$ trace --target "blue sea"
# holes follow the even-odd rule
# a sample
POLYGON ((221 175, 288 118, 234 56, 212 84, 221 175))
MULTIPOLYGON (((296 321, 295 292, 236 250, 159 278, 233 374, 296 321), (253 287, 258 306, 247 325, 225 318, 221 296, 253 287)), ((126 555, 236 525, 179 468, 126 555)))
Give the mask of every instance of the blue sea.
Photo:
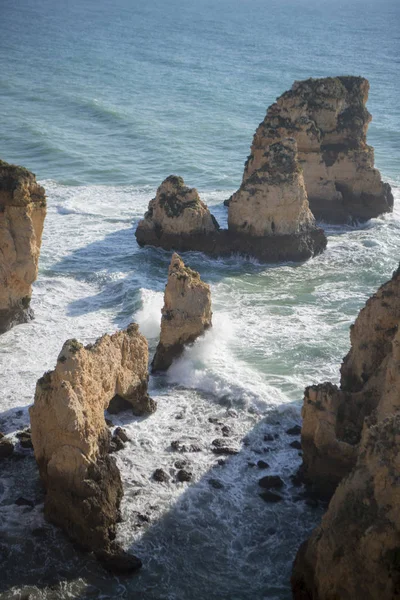
POLYGON ((329 242, 325 253, 303 264, 267 265, 237 257, 216 260, 188 252, 184 259, 211 285, 214 327, 183 354, 165 376, 150 377, 150 393, 158 401, 158 411, 149 418, 112 417, 115 425, 125 426, 132 441, 117 456, 125 491, 118 541, 143 559, 143 571, 131 578, 107 576, 91 557, 82 553, 43 518, 43 495, 31 450, 19 451, 24 459, 2 463, 0 478, 0 599, 38 600, 108 598, 163 600, 290 600, 290 567, 298 547, 321 518, 325 507, 306 504, 290 478, 302 460, 285 430, 299 422, 304 386, 326 380, 338 383, 340 362, 349 349, 349 328, 364 302, 400 263, 400 3, 396 0, 184 0, 114 0, 0 0, 0 158, 30 168, 47 190, 48 206, 38 279, 34 286, 32 304, 37 319, 0 336, 0 430, 11 436, 29 423, 28 407, 33 401, 36 379, 53 366, 64 341, 72 336, 86 343, 135 321, 148 339, 151 355, 156 347, 170 253, 150 248, 138 249, 133 230, 164 177, 177 173, 198 190, 222 225, 227 219, 223 202, 239 186, 254 131, 271 103, 297 80, 334 75, 362 75, 370 81, 368 142, 375 148, 376 166, 394 190, 395 212, 357 227, 325 227, 329 242), (169 444, 175 439, 197 440, 203 451, 185 456, 194 479, 190 484, 174 482, 176 457, 169 444), (280 475, 285 482, 283 503, 268 505, 259 498, 258 478, 267 473, 280 475), (241 451, 220 467, 210 449, 212 440, 221 436, 222 423, 231 427, 231 440, 241 451), (161 466, 170 476, 169 484, 153 482, 152 473, 161 466), (266 472, 252 465, 262 458, 271 465, 266 472), (14 504, 20 495, 31 501, 31 506, 14 504))

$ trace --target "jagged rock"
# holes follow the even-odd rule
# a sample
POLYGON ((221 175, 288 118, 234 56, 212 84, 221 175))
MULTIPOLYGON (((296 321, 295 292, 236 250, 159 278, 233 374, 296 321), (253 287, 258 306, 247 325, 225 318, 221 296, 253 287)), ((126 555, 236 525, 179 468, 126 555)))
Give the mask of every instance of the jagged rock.
POLYGON ((171 175, 165 179, 158 189, 155 198, 151 200, 144 218, 139 222, 136 234, 138 238, 149 239, 156 236, 159 240, 173 236, 184 236, 189 237, 194 234, 206 235, 218 230, 219 226, 207 207, 201 200, 196 189, 187 187, 182 177, 171 175))
POLYGON ((3 333, 15 325, 29 321, 34 316, 30 304, 32 289, 32 284, 37 278, 40 249, 44 221, 46 214, 46 205, 45 190, 36 181, 35 175, 23 167, 12 165, 0 160, 0 333, 3 333))
MULTIPOLYGON (((248 227, 222 230, 206 206, 200 199, 196 190, 187 188, 181 177, 169 176, 158 189, 156 198, 150 202, 145 218, 139 222, 135 233, 137 241, 140 246, 150 245, 176 251, 200 251, 212 256, 228 256, 232 254, 239 254, 257 258, 264 261, 275 262, 290 260, 298 261, 305 260, 323 251, 326 246, 326 237, 322 230, 313 226, 303 227, 306 219, 300 219, 303 225, 290 234, 274 235, 264 235, 271 227, 258 228, 249 235, 248 227)), ((257 222, 257 217, 253 214, 252 221, 257 222)), ((258 211, 259 206, 254 206, 254 210, 258 211)), ((285 210, 289 210, 287 203, 285 210)), ((310 212, 309 219, 313 219, 310 212)))
POLYGON ((303 461, 303 474, 306 481, 313 484, 323 495, 330 496, 341 479, 348 474, 355 464, 358 454, 364 419, 375 409, 379 420, 400 409, 400 332, 397 327, 400 322, 400 269, 393 274, 392 279, 386 283, 367 301, 366 305, 360 312, 351 330, 351 350, 344 360, 341 369, 341 388, 329 383, 312 386, 306 389, 302 413, 303 419, 302 435, 303 461))
POLYGON ((168 280, 164 295, 164 306, 162 310, 161 331, 160 340, 152 364, 152 371, 167 370, 175 358, 183 352, 185 345, 193 342, 211 326, 212 319, 210 286, 201 281, 199 273, 186 266, 178 255, 174 253, 171 260, 168 275, 168 280))
POLYGON ((110 433, 104 418, 104 411, 115 394, 128 399, 135 411, 141 414, 155 410, 155 404, 147 395, 147 378, 148 351, 146 339, 140 335, 137 325, 133 324, 123 331, 101 337, 93 344, 85 347, 75 340, 68 340, 61 350, 55 369, 45 374, 37 383, 34 404, 30 411, 33 446, 41 478, 46 490, 45 515, 51 522, 63 528, 70 537, 84 547, 110 557, 119 557, 122 551, 114 542, 116 524, 120 518, 119 507, 123 492, 120 474, 114 459, 108 455, 110 440, 110 433))
POLYGON ((297 234, 315 229, 315 220, 310 210, 302 172, 298 162, 296 141, 289 137, 264 146, 262 160, 257 169, 252 172, 251 176, 244 177, 242 185, 232 197, 229 205, 228 220, 229 229, 235 231, 258 237, 288 234, 297 234))
POLYGON ((366 420, 358 459, 355 467, 337 488, 320 526, 315 529, 309 540, 300 547, 295 562, 291 581, 294 600, 330 600, 336 598, 343 600, 392 600, 400 598, 400 481, 398 475, 400 471, 400 459, 398 450, 400 446, 400 415, 396 413, 376 424, 376 415, 366 420))
MULTIPOLYGON (((289 138, 296 139, 298 151, 298 161, 303 171, 310 209, 316 218, 332 222, 345 222, 350 219, 364 221, 393 209, 393 198, 389 184, 382 183, 379 171, 374 168, 374 149, 366 144, 366 133, 371 116, 365 106, 368 96, 369 82, 361 77, 343 76, 298 81, 270 107, 264 120, 257 129, 245 168, 241 189, 246 189, 267 165, 265 153, 269 153, 272 146, 289 138)), ((230 211, 235 196, 230 201, 230 211)))

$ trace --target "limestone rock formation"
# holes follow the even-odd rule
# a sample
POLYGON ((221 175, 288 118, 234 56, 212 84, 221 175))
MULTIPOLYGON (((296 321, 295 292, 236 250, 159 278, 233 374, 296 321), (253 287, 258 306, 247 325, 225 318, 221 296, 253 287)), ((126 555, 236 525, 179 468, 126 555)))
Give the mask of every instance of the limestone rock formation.
POLYGON ((302 436, 303 458, 303 472, 306 480, 312 483, 323 494, 331 495, 341 478, 349 473, 356 461, 365 417, 375 411, 379 420, 400 409, 400 331, 398 327, 400 323, 400 268, 393 275, 391 280, 386 283, 368 300, 351 329, 351 350, 345 358, 341 368, 341 387, 326 383, 310 387, 306 389, 302 414, 303 418, 302 436))
POLYGON ((154 237, 159 240, 171 236, 190 236, 194 234, 207 235, 218 230, 219 226, 207 207, 201 200, 196 189, 187 187, 181 177, 171 175, 165 179, 159 187, 155 198, 150 201, 147 211, 143 220, 139 222, 136 234, 139 240, 141 236, 146 240, 150 240, 154 237))
POLYGON ((164 297, 164 306, 162 310, 161 331, 160 340, 152 364, 153 371, 164 370, 168 369, 174 359, 182 353, 185 345, 191 343, 201 335, 211 326, 212 319, 210 286, 201 281, 199 273, 187 267, 178 255, 174 253, 171 260, 164 297))
POLYGON ((155 403, 148 397, 147 390, 148 347, 145 338, 139 334, 137 325, 131 324, 127 330, 104 336, 86 347, 74 340, 68 340, 61 350, 55 369, 45 374, 37 383, 34 404, 30 411, 33 447, 41 478, 46 489, 45 512, 47 518, 64 529, 68 535, 82 546, 95 552, 101 560, 114 569, 137 568, 138 563, 121 554, 114 541, 116 524, 120 518, 119 507, 123 492, 119 471, 113 458, 109 457, 110 433, 105 423, 104 412, 113 397, 117 394, 128 400, 137 414, 145 414, 155 410, 155 403), (117 556, 122 560, 117 563, 117 556))
POLYGON ((366 419, 357 465, 338 487, 323 518, 320 526, 315 529, 309 540, 301 546, 295 561, 292 577, 293 599, 301 600, 395 600, 400 598, 400 453, 400 414, 396 413, 376 423, 376 416, 366 419))
POLYGON ((0 161, 0 334, 17 324, 26 322, 34 316, 30 306, 32 290, 32 283, 36 281, 44 220, 46 215, 46 201, 44 188, 37 183, 35 175, 26 169, 0 161))
POLYGON ((266 164, 265 154, 271 146, 288 138, 295 138, 298 149, 298 160, 303 171, 310 209, 316 218, 338 223, 353 220, 364 221, 393 209, 393 198, 389 185, 382 182, 379 171, 374 168, 374 150, 366 142, 366 135, 371 116, 365 106, 369 90, 369 82, 361 77, 343 76, 298 81, 269 107, 265 118, 256 131, 251 149, 251 153, 246 162, 241 189, 246 187, 256 173, 262 172, 266 164))
POLYGON ((200 251, 212 256, 227 256, 233 254, 240 254, 271 262, 276 262, 292 260, 297 261, 305 260, 323 251, 326 246, 326 238, 322 230, 315 227, 313 218, 307 207, 307 201, 300 171, 296 162, 295 151, 295 143, 287 139, 284 144, 278 144, 271 152, 271 160, 275 166, 275 176, 262 176, 270 181, 270 206, 266 206, 264 189, 258 176, 256 186, 249 186, 246 192, 247 198, 251 200, 246 208, 241 207, 237 213, 237 221, 233 220, 228 230, 220 229, 217 222, 199 198, 197 191, 186 187, 181 177, 169 176, 158 189, 156 198, 150 202, 145 218, 139 222, 135 235, 139 246, 150 245, 170 250, 185 251, 200 251), (263 211, 263 219, 259 220, 261 192, 263 211), (253 191, 257 188, 260 192, 253 199, 253 191), (253 227, 246 225, 246 221, 253 223, 253 227), (287 216, 287 223, 285 227, 285 212, 287 216), (273 177, 276 183, 272 185, 273 177))
POLYGON ((286 138, 271 144, 265 148, 258 169, 253 172, 251 176, 244 180, 239 190, 231 197, 228 216, 228 225, 231 230, 257 237, 287 234, 296 234, 315 228, 315 220, 310 210, 302 172, 298 162, 296 141, 292 138, 286 138))

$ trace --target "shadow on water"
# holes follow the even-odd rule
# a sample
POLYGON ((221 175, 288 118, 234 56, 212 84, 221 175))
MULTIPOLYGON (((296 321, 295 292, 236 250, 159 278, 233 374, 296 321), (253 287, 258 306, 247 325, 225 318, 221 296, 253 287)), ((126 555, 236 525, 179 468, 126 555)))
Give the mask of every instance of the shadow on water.
MULTIPOLYGON (((199 480, 191 484, 176 483, 176 460, 187 460, 187 471, 196 460, 197 453, 173 451, 170 447, 170 483, 155 484, 148 473, 148 485, 157 486, 156 493, 162 496, 172 486, 183 491, 170 508, 162 514, 157 513, 157 495, 154 504, 145 504, 141 522, 132 520, 139 494, 144 492, 125 488, 124 516, 132 524, 127 537, 135 530, 136 540, 128 549, 143 559, 143 570, 131 577, 114 577, 106 573, 90 555, 83 553, 71 544, 60 531, 43 520, 43 495, 32 451, 24 451, 25 457, 2 460, 2 477, 3 487, 0 491, 1 528, 0 557, 2 572, 0 579, 0 599, 5 600, 13 599, 50 600, 71 597, 84 599, 97 598, 129 598, 153 600, 263 600, 289 600, 291 596, 289 579, 292 561, 299 545, 319 520, 323 511, 323 505, 308 506, 302 488, 296 486, 291 479, 300 461, 297 450, 289 445, 299 438, 288 435, 284 430, 298 421, 298 410, 294 408, 283 413, 273 409, 240 440, 233 432, 224 438, 227 446, 236 446, 239 453, 233 456, 213 455, 211 440, 222 437, 221 429, 228 421, 221 413, 221 405, 215 405, 219 416, 213 420, 207 419, 203 424, 210 441, 200 452, 206 453, 209 467, 199 480), (273 504, 266 503, 258 494, 263 491, 258 484, 260 477, 271 474, 279 475, 285 483, 279 491, 284 500, 273 504), (15 500, 20 496, 27 498, 33 506, 15 506, 15 500), (267 462, 270 467, 259 468, 256 463, 260 460, 267 462)), ((124 412, 122 423, 135 420, 124 412)), ((240 419, 240 410, 235 418, 240 419)))

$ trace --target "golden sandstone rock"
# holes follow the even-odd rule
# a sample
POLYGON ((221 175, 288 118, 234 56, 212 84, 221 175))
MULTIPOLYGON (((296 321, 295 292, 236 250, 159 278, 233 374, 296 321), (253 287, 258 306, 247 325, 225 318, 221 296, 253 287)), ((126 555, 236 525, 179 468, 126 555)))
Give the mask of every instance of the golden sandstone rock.
POLYGON ((46 215, 46 201, 44 188, 37 184, 35 175, 23 168, 0 161, 0 334, 17 324, 25 322, 32 318, 34 312, 29 308, 32 291, 32 283, 36 280, 44 220, 46 215))
POLYGON ((168 369, 174 359, 182 353, 185 345, 193 342, 212 324, 211 297, 210 286, 200 280, 200 274, 187 267, 178 255, 174 253, 171 260, 168 275, 168 281, 165 289, 164 300, 164 306, 162 310, 161 331, 160 340, 152 364, 153 371, 168 369))
POLYGON ((366 220, 392 210, 393 198, 389 185, 382 182, 379 171, 374 168, 374 149, 366 144, 366 135, 371 116, 365 106, 368 96, 369 82, 361 77, 343 76, 298 81, 269 107, 265 119, 259 126, 254 136, 251 153, 246 162, 241 190, 256 173, 263 170, 265 163, 265 153, 271 145, 293 137, 297 143, 299 164, 302 168, 311 211, 317 219, 323 219, 329 222, 345 222, 349 220, 366 220))
POLYGON ((351 330, 351 349, 341 367, 341 389, 328 383, 308 388, 304 399, 302 438, 304 475, 308 482, 316 484, 317 489, 326 494, 334 493, 321 524, 300 548, 294 565, 292 584, 294 600, 376 600, 392 600, 400 597, 400 460, 399 456, 400 430, 400 275, 400 269, 366 303, 351 330))
POLYGON ((109 456, 110 434, 105 422, 104 412, 115 395, 121 396, 129 402, 137 415, 153 412, 156 405, 147 395, 148 367, 148 348, 146 339, 140 335, 137 325, 131 324, 126 330, 102 337, 93 344, 85 347, 75 340, 68 340, 62 348, 54 370, 45 374, 37 383, 34 404, 30 410, 32 440, 41 478, 46 489, 45 512, 48 519, 63 528, 71 538, 108 561, 118 553, 114 541, 116 524, 119 518, 119 505, 123 494, 120 476, 114 460, 109 456))

